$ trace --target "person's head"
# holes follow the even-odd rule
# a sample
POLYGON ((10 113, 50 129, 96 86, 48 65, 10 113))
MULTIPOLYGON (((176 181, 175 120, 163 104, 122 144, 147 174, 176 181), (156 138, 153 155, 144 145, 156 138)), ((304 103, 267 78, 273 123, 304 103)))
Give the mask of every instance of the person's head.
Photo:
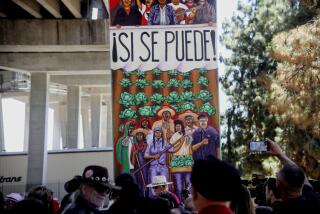
POLYGON ((108 171, 105 167, 95 165, 91 165, 86 167, 83 172, 81 185, 80 186, 80 193, 83 198, 87 201, 89 205, 95 208, 102 206, 104 201, 112 189, 120 189, 119 187, 111 185, 109 182, 109 178, 108 171))
POLYGON ((19 214, 24 213, 41 214, 48 213, 48 209, 45 204, 41 201, 37 199, 26 199, 16 203, 12 209, 11 208, 10 214, 19 214))
POLYGON ((276 179, 274 178, 269 178, 266 183, 265 190, 266 204, 270 206, 273 202, 276 199, 280 199, 280 193, 276 186, 276 179))
POLYGON ((243 185, 242 185, 239 192, 238 193, 236 198, 231 201, 231 203, 230 207, 233 211, 236 214, 244 214, 242 213, 251 214, 255 214, 255 210, 252 198, 251 199, 251 195, 248 189, 243 185))
POLYGON ((185 134, 185 129, 182 121, 180 120, 175 120, 174 122, 174 126, 175 132, 178 132, 183 134, 184 136, 185 134))
POLYGON ((155 196, 159 196, 159 195, 168 191, 168 184, 172 184, 172 182, 167 182, 166 177, 164 175, 160 175, 158 176, 154 176, 152 179, 152 183, 147 185, 147 187, 152 188, 155 195, 155 196))
POLYGON ((135 129, 132 133, 132 135, 136 137, 137 142, 142 142, 146 140, 146 136, 148 133, 148 131, 147 130, 142 128, 137 128, 139 129, 135 129))
POLYGON ((189 115, 185 117, 185 121, 187 126, 192 127, 194 122, 194 117, 190 115, 189 115))
POLYGON ((158 0, 158 4, 161 6, 164 6, 166 4, 166 0, 158 0))
POLYGON ((212 202, 228 202, 234 199, 237 195, 240 190, 241 186, 241 181, 239 173, 235 168, 226 162, 220 160, 213 156, 208 156, 207 159, 200 160, 196 160, 193 166, 191 177, 192 188, 192 196, 195 208, 198 210, 203 203, 212 202))
POLYGON ((178 5, 180 2, 180 0, 172 0, 172 2, 174 5, 178 5))
POLYGON ((148 118, 145 117, 141 119, 140 124, 141 128, 147 129, 151 129, 151 126, 149 121, 148 118))
POLYGON ((117 176, 115 180, 115 184, 120 187, 121 187, 121 190, 117 191, 118 192, 118 196, 117 200, 118 200, 125 203, 126 204, 131 204, 136 202, 140 196, 140 191, 138 186, 135 182, 133 177, 128 173, 123 173, 118 176, 117 176))
POLYGON ((129 125, 128 130, 128 135, 131 136, 132 136, 132 133, 135 129, 135 125, 132 121, 129 125))
POLYGON ((203 129, 206 129, 208 126, 208 116, 205 114, 200 114, 198 117, 200 127, 203 129))
POLYGON ((138 142, 143 141, 145 137, 143 133, 142 132, 138 132, 136 135, 136 137, 138 142))
POLYGON ((6 211, 11 210, 16 203, 23 200, 24 198, 24 196, 19 193, 11 193, 7 195, 6 195, 4 199, 4 207, 6 211))
POLYGON ((153 2, 153 0, 146 0, 146 4, 147 6, 151 6, 153 2))
POLYGON ((160 108, 157 113, 157 116, 162 118, 164 121, 168 121, 172 118, 170 117, 174 117, 175 113, 175 111, 169 106, 164 106, 160 108))
POLYGON ((201 5, 205 4, 207 1, 208 0, 199 0, 198 4, 199 3, 201 5))
POLYGON ((162 138, 163 134, 162 132, 162 128, 160 127, 155 127, 154 130, 154 137, 155 139, 159 139, 162 138))
POLYGON ((168 121, 171 117, 171 113, 168 111, 164 111, 162 114, 163 120, 168 121))
POLYGON ((302 194, 302 190, 304 183, 305 179, 305 176, 304 171, 299 167, 300 166, 287 164, 283 166, 283 168, 277 173, 277 177, 276 184, 278 189, 279 189, 281 196, 282 199, 286 200, 287 198, 300 196, 302 194))
POLYGON ((122 4, 124 8, 130 7, 132 3, 132 0, 122 0, 122 4))
POLYGON ((52 195, 52 191, 46 187, 44 186, 36 186, 28 193, 27 198, 30 199, 34 199, 39 200, 44 203, 43 204, 49 208, 49 207, 51 204, 53 199, 52 195))

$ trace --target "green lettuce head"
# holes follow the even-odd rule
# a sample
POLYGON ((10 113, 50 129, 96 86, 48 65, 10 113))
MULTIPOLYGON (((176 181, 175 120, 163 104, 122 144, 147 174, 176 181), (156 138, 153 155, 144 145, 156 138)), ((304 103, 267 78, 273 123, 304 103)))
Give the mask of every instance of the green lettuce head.
POLYGON ((120 112, 119 118, 124 119, 132 119, 137 118, 136 111, 133 110, 129 108, 130 109, 125 109, 125 110, 120 112))
POLYGON ((151 116, 155 115, 161 107, 162 106, 156 105, 152 107, 152 109, 153 115, 151 116))
POLYGON ((185 89, 192 88, 193 84, 191 80, 187 79, 185 79, 180 82, 180 86, 185 89))
POLYGON ((175 79, 170 79, 167 84, 168 87, 175 87, 175 88, 179 87, 179 80, 175 79))
POLYGON ((153 74, 156 76, 160 76, 161 72, 162 71, 158 68, 154 68, 153 70, 153 74))
POLYGON ((210 100, 212 99, 212 95, 209 91, 205 90, 201 90, 198 95, 198 99, 199 99, 205 102, 210 100))
POLYGON ((170 92, 166 99, 167 99, 168 103, 170 104, 177 103, 181 101, 179 94, 177 92, 173 91, 174 92, 170 92))
POLYGON ((199 68, 199 72, 202 76, 203 75, 207 73, 209 71, 203 68, 201 68, 200 70, 199 68))
POLYGON ((194 95, 191 91, 186 91, 188 92, 183 92, 181 96, 181 99, 184 101, 194 101, 195 100, 195 96, 194 95))
POLYGON ((205 112, 209 115, 211 116, 215 114, 216 110, 215 107, 208 102, 206 103, 202 105, 201 104, 200 111, 201 112, 205 112))
POLYGON ((154 93, 150 98, 151 102, 156 103, 154 104, 159 104, 163 103, 164 100, 165 102, 165 98, 162 94, 156 93, 154 93))
POLYGON ((143 106, 145 107, 140 107, 138 110, 139 114, 141 115, 139 116, 153 116, 154 113, 153 112, 152 106, 143 106))
POLYGON ((165 83, 161 80, 154 80, 153 84, 152 84, 154 88, 158 89, 159 88, 164 88, 165 87, 165 83))
POLYGON ((209 81, 208 78, 202 76, 198 79, 197 83, 200 85, 205 86, 207 87, 209 85, 209 81))
POLYGON ((179 113, 183 110, 181 110, 181 105, 179 104, 171 104, 170 106, 178 113, 179 113))
POLYGON ((137 93, 135 97, 136 103, 138 105, 143 104, 148 102, 148 99, 144 92, 140 92, 138 93, 137 93))
POLYGON ((146 74, 146 72, 144 71, 137 71, 136 74, 138 77, 139 78, 145 78, 146 74))
POLYGON ((189 77, 191 73, 192 72, 181 72, 181 75, 185 77, 189 77))
POLYGON ((130 77, 131 74, 133 74, 133 72, 125 71, 123 71, 124 76, 126 77, 130 77))
POLYGON ((137 87, 142 88, 143 88, 150 85, 149 81, 145 79, 137 79, 135 83, 137 87))
POLYGON ((170 76, 177 76, 178 75, 178 71, 174 69, 172 70, 170 70, 169 73, 170 76))
POLYGON ((134 95, 130 94, 126 92, 122 92, 124 93, 121 93, 119 101, 119 105, 120 104, 126 107, 133 106, 135 105, 134 99, 134 95))
POLYGON ((131 79, 125 78, 121 80, 120 81, 120 85, 123 87, 127 87, 132 85, 132 82, 129 80, 131 79))
POLYGON ((180 107, 181 111, 183 111, 190 110, 195 112, 197 111, 196 106, 194 103, 190 102, 184 102, 186 103, 182 103, 180 106, 182 107, 180 107))

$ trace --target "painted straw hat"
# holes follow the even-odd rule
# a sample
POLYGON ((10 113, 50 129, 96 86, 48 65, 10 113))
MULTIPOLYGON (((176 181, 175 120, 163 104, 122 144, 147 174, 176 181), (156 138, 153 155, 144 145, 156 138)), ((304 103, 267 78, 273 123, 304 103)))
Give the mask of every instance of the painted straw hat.
POLYGON ((166 177, 164 175, 160 175, 158 176, 154 176, 152 179, 152 183, 147 185, 147 187, 148 187, 162 186, 174 183, 172 182, 167 182, 166 177))
POLYGON ((169 106, 164 106, 160 108, 157 113, 157 116, 161 117, 163 113, 163 112, 167 111, 170 112, 172 118, 173 117, 174 117, 176 113, 175 110, 174 110, 169 106))
POLYGON ((135 129, 132 133, 133 136, 134 134, 134 136, 138 133, 143 133, 145 136, 148 135, 149 131, 145 129, 141 128, 137 128, 139 129, 135 129))
POLYGON ((190 110, 188 110, 184 112, 180 114, 179 114, 178 118, 181 120, 184 120, 187 116, 191 116, 195 119, 193 120, 198 120, 198 114, 197 114, 190 110))

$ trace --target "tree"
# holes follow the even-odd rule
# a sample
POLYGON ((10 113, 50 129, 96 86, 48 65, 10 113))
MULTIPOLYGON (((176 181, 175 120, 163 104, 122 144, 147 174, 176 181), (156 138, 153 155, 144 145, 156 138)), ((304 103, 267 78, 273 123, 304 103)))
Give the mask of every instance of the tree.
POLYGON ((227 110, 224 116, 224 122, 227 126, 227 130, 223 135, 227 140, 227 146, 223 147, 223 152, 229 154, 227 155, 229 161, 235 163, 240 170, 245 174, 256 170, 260 172, 264 170, 268 174, 273 174, 274 167, 267 166, 268 160, 265 162, 261 162, 262 156, 249 155, 247 143, 253 140, 261 140, 267 137, 281 140, 285 137, 283 128, 278 123, 276 115, 269 111, 267 100, 269 95, 265 85, 267 76, 272 74, 276 71, 277 65, 276 61, 272 57, 268 49, 271 43, 273 36, 282 31, 290 29, 311 19, 314 14, 306 12, 307 10, 299 6, 299 1, 285 0, 281 1, 273 0, 254 0, 249 1, 240 1, 237 13, 231 21, 223 24, 223 33, 221 39, 226 48, 231 51, 231 55, 226 57, 222 57, 221 60, 225 65, 225 74, 220 80, 227 94, 230 98, 231 108, 227 110))

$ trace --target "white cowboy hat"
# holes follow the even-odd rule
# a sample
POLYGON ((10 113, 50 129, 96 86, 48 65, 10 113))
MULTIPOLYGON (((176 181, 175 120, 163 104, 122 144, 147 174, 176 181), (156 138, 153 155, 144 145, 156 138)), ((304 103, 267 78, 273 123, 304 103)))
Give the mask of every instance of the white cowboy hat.
POLYGON ((163 186, 166 185, 174 183, 172 182, 167 182, 166 177, 162 175, 158 175, 160 176, 154 176, 152 179, 152 183, 147 185, 147 187, 163 186))
POLYGON ((176 113, 175 110, 174 110, 169 106, 164 106, 160 108, 157 113, 157 116, 162 117, 162 113, 166 111, 170 112, 172 118, 173 117, 174 117, 176 113))
POLYGON ((145 136, 148 135, 149 131, 145 129, 141 128, 137 128, 139 129, 135 129, 132 133, 133 136, 134 134, 134 136, 138 133, 143 133, 145 136))
POLYGON ((184 120, 187 116, 191 116, 195 119, 193 120, 198 120, 198 114, 197 114, 190 110, 186 110, 186 111, 180 114, 179 114, 178 118, 182 120, 184 120))

